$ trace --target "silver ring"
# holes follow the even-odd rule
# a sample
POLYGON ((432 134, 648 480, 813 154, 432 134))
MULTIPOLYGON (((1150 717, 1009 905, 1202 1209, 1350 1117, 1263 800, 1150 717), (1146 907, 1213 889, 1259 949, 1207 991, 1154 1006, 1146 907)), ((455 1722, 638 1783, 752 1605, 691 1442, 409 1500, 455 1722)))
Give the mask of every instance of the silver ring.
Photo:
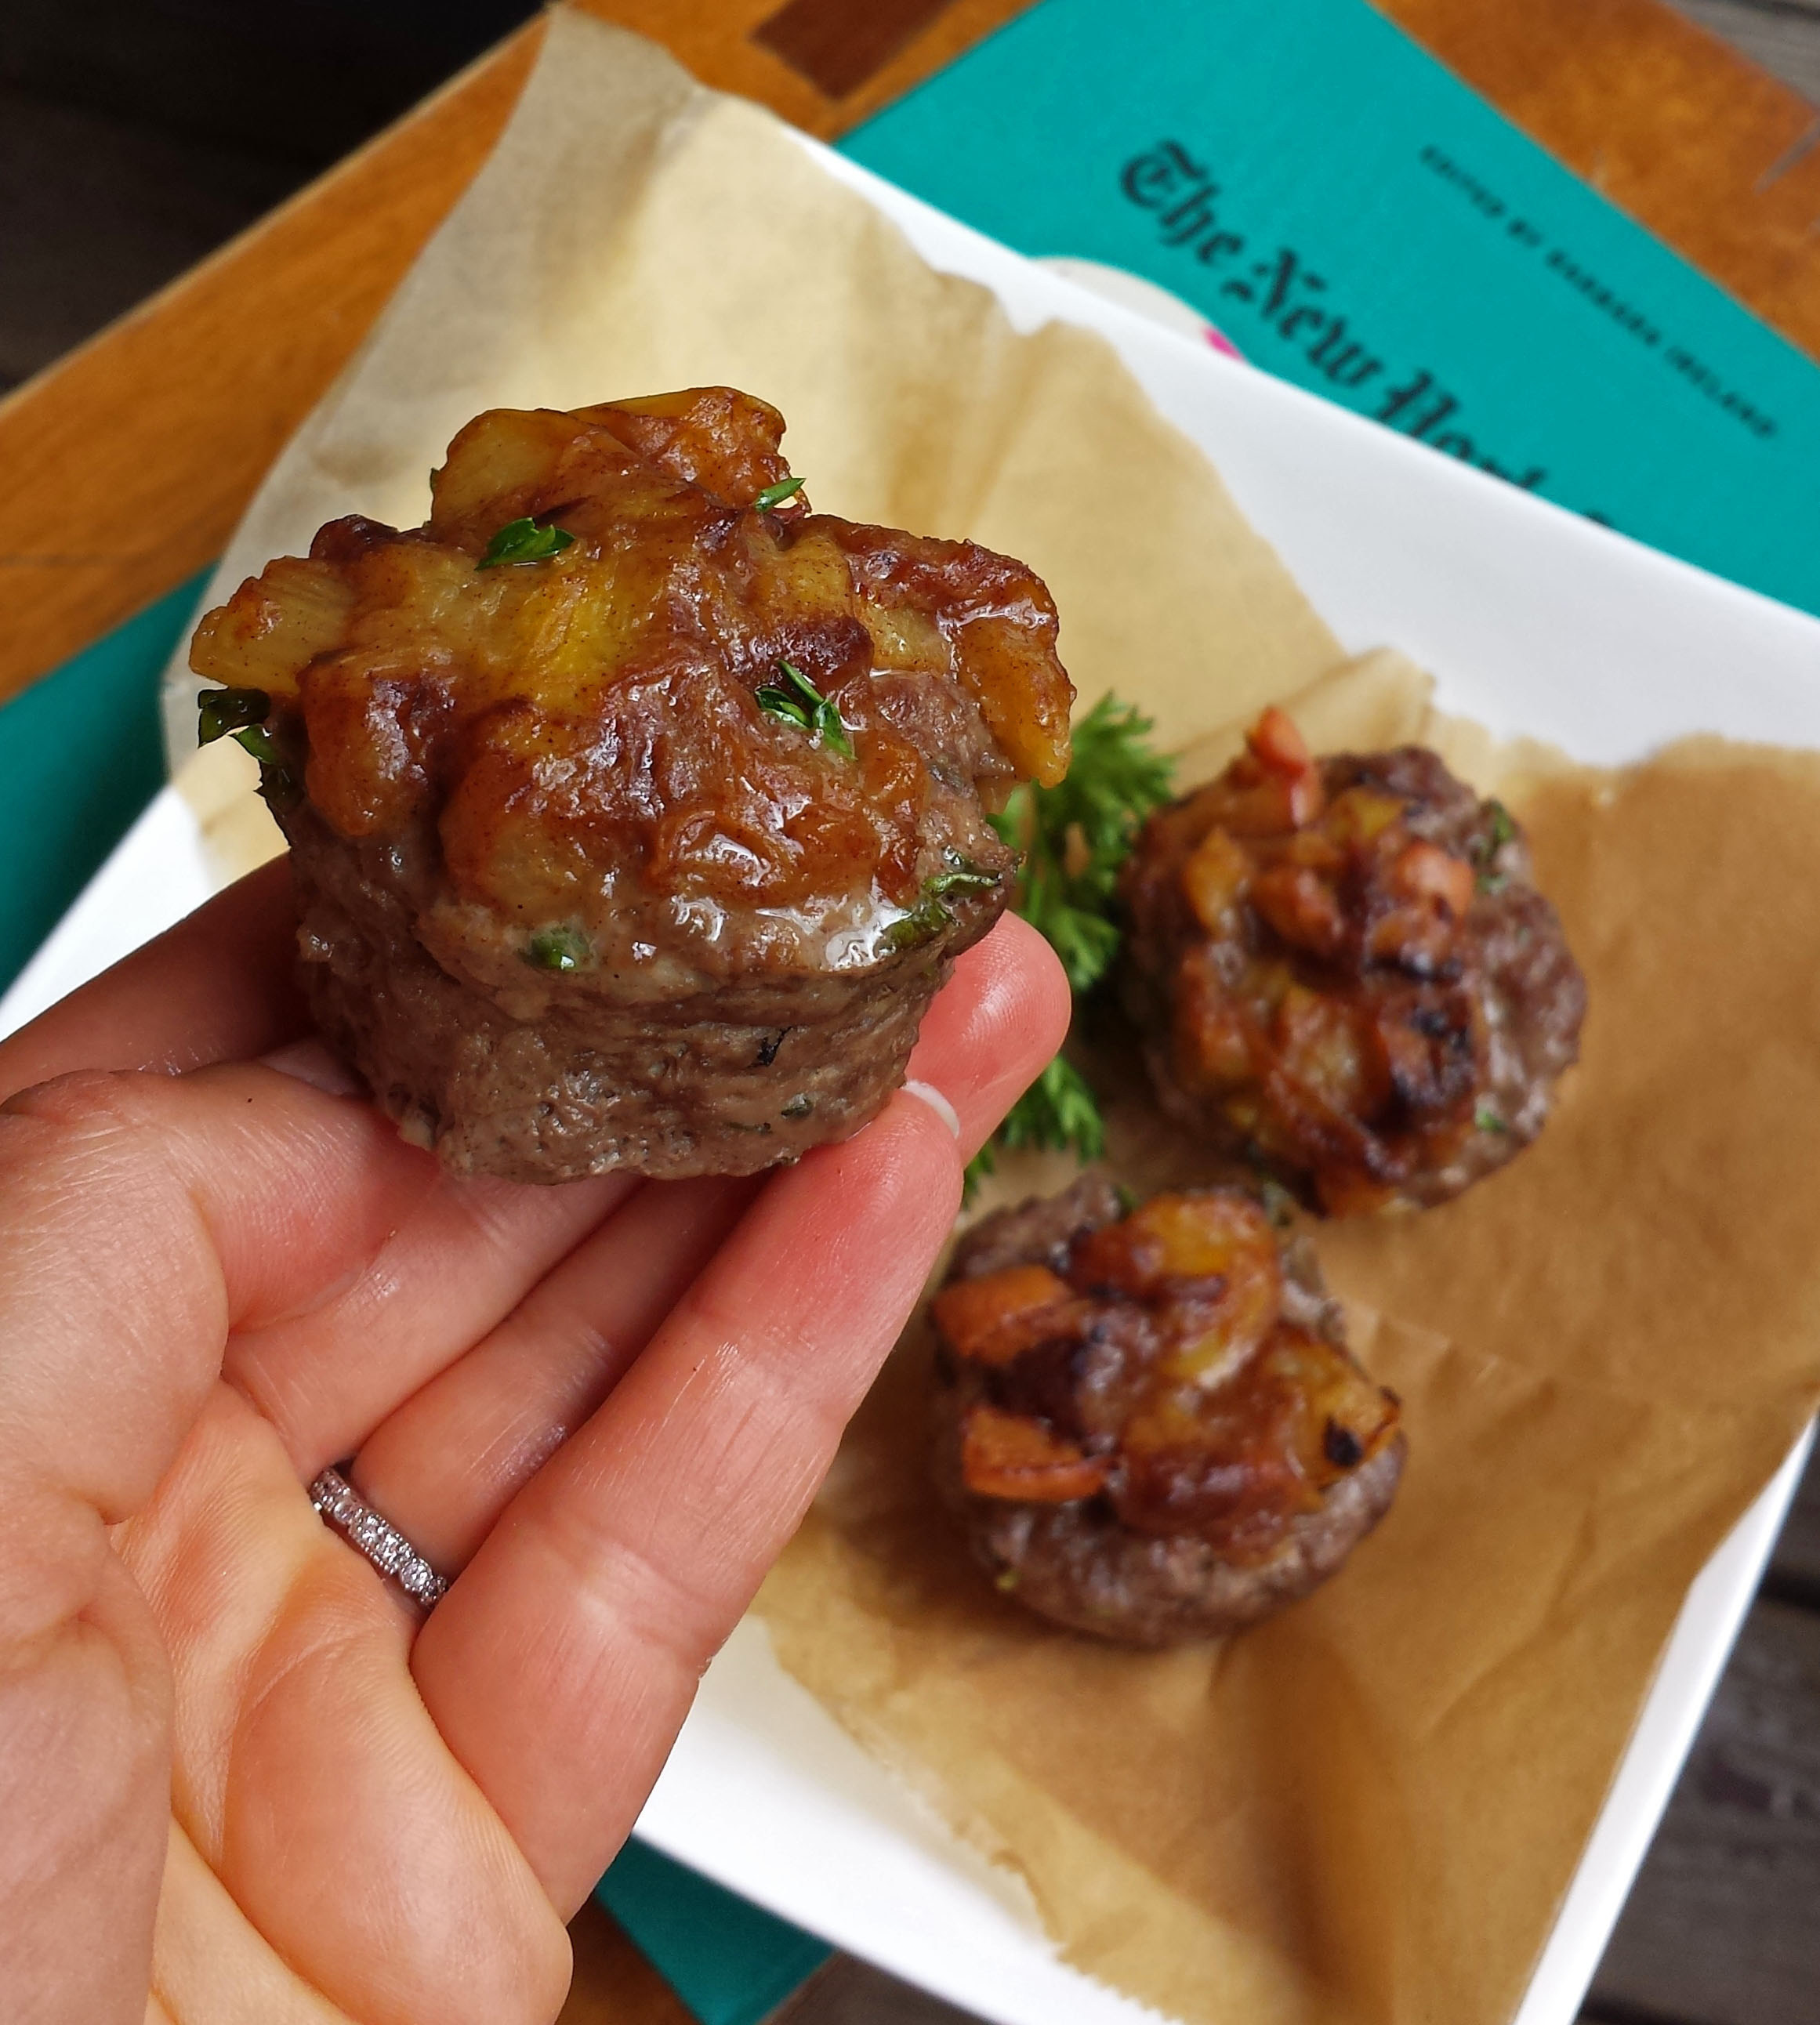
POLYGON ((428 1612, 445 1595, 449 1586, 397 1530, 359 1498, 336 1468, 325 1468, 309 1488, 311 1505, 324 1521, 339 1532, 383 1575, 392 1578, 417 1603, 428 1612))

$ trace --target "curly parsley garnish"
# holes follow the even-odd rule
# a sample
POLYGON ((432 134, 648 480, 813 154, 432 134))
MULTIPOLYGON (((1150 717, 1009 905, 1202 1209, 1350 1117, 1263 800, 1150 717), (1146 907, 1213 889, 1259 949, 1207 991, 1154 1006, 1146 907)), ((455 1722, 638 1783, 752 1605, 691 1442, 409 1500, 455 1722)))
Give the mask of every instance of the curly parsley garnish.
POLYGON ((1103 976, 1116 956, 1120 937, 1113 913, 1119 872, 1144 818, 1170 797, 1173 761, 1150 750, 1145 741, 1153 724, 1135 709, 1109 696, 1101 699, 1073 732, 1071 770, 1053 789, 1028 784, 1014 791, 1003 814, 991 818, 1002 838, 1025 853, 1015 907, 1056 949, 1076 994, 1087 990, 1103 976))
POLYGON ((533 518, 524 517, 506 524, 492 538, 476 566, 477 569, 535 564, 550 560, 574 544, 575 537, 557 526, 539 526, 533 518))
POLYGON ((851 736, 836 706, 821 694, 798 667, 786 660, 776 663, 784 682, 761 685, 755 693, 759 707, 767 714, 809 731, 840 756, 850 759, 855 755, 851 736))
POLYGON ((801 476, 793 476, 777 482, 762 489, 754 498, 753 505, 759 511, 771 511, 792 498, 802 490, 806 481, 801 476))
POLYGON ((521 959, 533 967, 563 973, 575 972, 593 955, 592 946, 586 935, 567 924, 548 926, 531 935, 521 959))
MULTIPOLYGON (((1074 729, 1070 771, 1055 788, 1028 785, 1015 790, 1003 814, 991 818, 1005 840, 1024 853, 1013 907, 1044 935, 1060 958, 1077 997, 1103 979, 1117 954, 1120 934, 1114 914, 1118 874, 1144 818, 1170 797, 1173 763, 1145 743, 1153 724, 1134 707, 1107 696, 1074 729)), ((999 1131, 968 1168, 969 1188, 994 1167, 994 1147, 1072 1149, 1084 1163, 1104 1152, 1104 1122, 1091 1087, 1066 1059, 1058 1056, 1014 1106, 999 1131)))

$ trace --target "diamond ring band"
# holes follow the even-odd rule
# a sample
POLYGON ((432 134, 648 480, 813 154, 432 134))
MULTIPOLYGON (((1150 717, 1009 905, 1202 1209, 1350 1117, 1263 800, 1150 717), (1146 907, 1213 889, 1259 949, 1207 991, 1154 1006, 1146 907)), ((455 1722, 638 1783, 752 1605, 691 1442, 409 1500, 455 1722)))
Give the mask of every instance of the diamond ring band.
POLYGON ((390 1577, 425 1612, 433 1608, 449 1586, 402 1534, 360 1498, 339 1471, 325 1468, 310 1487, 311 1503, 322 1520, 344 1538, 383 1575, 390 1577))

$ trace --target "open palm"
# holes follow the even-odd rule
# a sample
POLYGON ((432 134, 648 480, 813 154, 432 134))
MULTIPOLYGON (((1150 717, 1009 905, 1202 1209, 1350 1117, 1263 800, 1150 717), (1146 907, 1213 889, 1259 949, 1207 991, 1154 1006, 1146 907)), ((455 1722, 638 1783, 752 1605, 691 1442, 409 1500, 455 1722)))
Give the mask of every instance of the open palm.
POLYGON ((506 2025, 553 2017, 569 1976, 564 1925, 631 1827, 715 1652, 813 1495, 841 1430, 914 1302, 954 1215, 962 1163, 1059 1042, 1066 989, 1039 939, 1010 920, 963 960, 927 1020, 911 1072, 952 1103, 961 1144, 931 1104, 902 1093, 862 1134, 765 1179, 642 1185, 620 1176, 548 1190, 449 1178, 345 1087, 303 1030, 289 986, 287 891, 281 867, 256 877, 0 1048, 0 1957, 8 1963, 9 2019, 506 2025), (304 1487, 324 1465, 351 1455, 355 1487, 455 1582, 427 1621, 314 1515, 304 1487))

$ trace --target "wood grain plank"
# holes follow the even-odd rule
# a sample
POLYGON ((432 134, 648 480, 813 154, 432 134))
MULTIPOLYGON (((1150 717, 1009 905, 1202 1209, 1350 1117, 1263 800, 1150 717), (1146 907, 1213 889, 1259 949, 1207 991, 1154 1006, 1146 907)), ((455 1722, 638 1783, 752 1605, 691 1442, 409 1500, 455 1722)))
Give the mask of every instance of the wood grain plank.
MULTIPOLYGON (((512 38, 382 135, 183 278, 1 402, 0 574, 9 618, 0 638, 0 700, 208 563, 219 551, 274 454, 325 389, 491 148, 528 72, 542 31, 535 24, 512 38)), ((773 6, 764 0, 579 0, 591 11, 664 40, 709 83, 758 97, 814 132, 833 133, 896 95, 1031 0, 956 0, 849 99, 833 104, 784 62, 744 39, 773 6)))
POLYGON ((1653 0, 1374 0, 1375 4, 1555 156, 1811 355, 1820 356, 1820 156, 1813 108, 1800 93, 1763 72, 1707 31, 1653 0))
POLYGON ((590 1898, 570 1924, 568 1931, 574 1957, 574 1974, 570 1991, 556 2025, 695 2025, 692 2016, 668 1984, 605 1909, 590 1898))
POLYGON ((0 638, 0 699, 208 563, 220 549, 270 461, 340 369, 422 245, 487 155, 528 72, 540 29, 527 31, 214 257, 0 404, 0 465, 10 480, 0 495, 0 578, 9 623, 0 638))
POLYGON ((1803 2025, 1820 2016, 1820 1613, 1762 1601, 1753 1611, 1596 1978, 1589 2009, 1593 2016, 1662 2017, 1698 2025, 1803 2025))
MULTIPOLYGON (((13 480, 0 504, 0 568, 9 619, 0 645, 1 699, 202 565, 219 548, 272 455, 330 381, 428 235, 486 155, 528 68, 539 31, 532 27, 174 287, 0 404, 0 463, 13 480)), ((1653 0, 1385 0, 1387 9, 1539 138, 1818 354, 1820 338, 1820 149, 1796 161, 1804 101, 1653 0)), ((1019 10, 1028 0, 956 0, 860 90, 836 104, 751 36, 775 0, 586 0, 593 10, 664 39, 708 83, 752 95, 818 134, 841 131, 1019 10)))

